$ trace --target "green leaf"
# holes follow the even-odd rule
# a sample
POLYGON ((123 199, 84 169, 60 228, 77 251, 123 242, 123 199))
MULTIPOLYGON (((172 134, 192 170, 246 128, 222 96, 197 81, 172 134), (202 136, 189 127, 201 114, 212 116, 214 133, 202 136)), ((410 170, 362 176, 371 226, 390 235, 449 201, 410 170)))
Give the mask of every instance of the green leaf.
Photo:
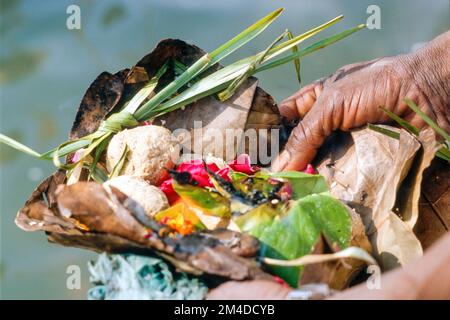
MULTIPOLYGON (((331 244, 343 249, 349 246, 350 242, 352 225, 350 216, 346 207, 338 200, 323 194, 312 194, 304 197, 296 201, 290 209, 286 211, 281 206, 273 207, 268 204, 261 205, 248 213, 234 219, 243 232, 247 232, 258 239, 261 244, 261 254, 265 257, 274 259, 291 260, 310 254, 321 235, 331 244)), ((282 278, 293 287, 297 287, 301 275, 302 267, 269 266, 271 272, 282 278)))
POLYGON ((293 199, 296 200, 312 194, 328 193, 328 186, 324 177, 318 174, 309 174, 301 172, 293 171, 287 171, 285 172, 281 172, 271 173, 270 176, 274 178, 282 178, 287 180, 291 183, 293 192, 293 199))
POLYGON ((194 186, 187 184, 179 184, 174 179, 173 183, 173 187, 176 193, 187 203, 194 207, 196 207, 205 213, 208 214, 219 217, 229 217, 231 213, 230 210, 230 204, 228 200, 217 192, 210 191, 204 188, 194 186))

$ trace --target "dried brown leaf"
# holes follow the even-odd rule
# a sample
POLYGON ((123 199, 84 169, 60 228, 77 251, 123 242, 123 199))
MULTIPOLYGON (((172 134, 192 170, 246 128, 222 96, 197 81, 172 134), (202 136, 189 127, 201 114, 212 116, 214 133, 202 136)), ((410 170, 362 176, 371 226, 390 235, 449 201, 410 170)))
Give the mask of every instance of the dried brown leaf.
MULTIPOLYGON (((398 190, 405 178, 409 174, 417 153, 421 145, 417 139, 405 131, 390 127, 386 128, 400 133, 400 140, 394 139, 377 132, 367 129, 361 129, 353 131, 350 136, 336 138, 322 149, 322 159, 318 169, 320 173, 324 175, 329 183, 333 195, 347 203, 360 214, 366 228, 366 232, 373 246, 375 255, 385 269, 390 269, 400 264, 402 265, 422 255, 422 247, 409 226, 394 213, 398 190)), ((422 162, 418 160, 417 175, 426 167, 426 161, 422 162)), ((410 189, 412 194, 409 203, 414 202, 417 186, 410 189)), ((415 218, 410 218, 411 223, 415 218)))

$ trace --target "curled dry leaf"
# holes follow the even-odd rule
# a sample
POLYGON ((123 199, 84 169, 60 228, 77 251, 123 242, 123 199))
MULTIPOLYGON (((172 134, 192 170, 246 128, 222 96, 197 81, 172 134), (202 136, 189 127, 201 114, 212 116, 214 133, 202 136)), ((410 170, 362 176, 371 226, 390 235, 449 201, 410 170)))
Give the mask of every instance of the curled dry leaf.
POLYGON ((94 132, 98 127, 101 121, 109 112, 113 110, 120 100, 124 91, 124 81, 129 69, 125 69, 115 74, 104 72, 99 75, 90 86, 83 97, 76 115, 69 137, 72 139, 80 138, 94 132))
MULTIPOLYGON (((421 187, 423 179, 425 169, 429 167, 433 159, 434 159, 437 148, 434 131, 429 128, 419 133, 418 139, 422 147, 417 153, 411 168, 409 171, 407 176, 401 185, 397 196, 395 208, 398 208, 397 212, 409 229, 413 229, 419 217, 419 200, 421 192, 421 187)), ((428 187, 423 190, 426 191, 428 187)))
POLYGON ((421 175, 434 156, 435 148, 435 141, 430 132, 424 130, 419 140, 402 129, 384 126, 389 129, 400 133, 399 140, 387 136, 369 129, 354 130, 350 135, 346 134, 335 135, 322 149, 318 169, 320 173, 326 177, 333 195, 345 202, 359 213, 364 223, 367 234, 374 248, 374 254, 384 269, 390 269, 407 263, 413 259, 421 256, 423 251, 420 243, 412 230, 418 214, 417 209, 418 194, 420 194, 421 175), (397 195, 402 187, 402 198, 397 195))
POLYGON ((49 241, 64 245, 114 253, 128 252, 146 255, 159 254, 179 269, 190 273, 212 275, 237 280, 260 278, 271 278, 259 268, 254 258, 258 251, 258 241, 250 236, 227 230, 218 230, 181 237, 169 237, 163 227, 157 224, 144 225, 138 220, 139 206, 129 204, 132 200, 116 189, 110 188, 110 192, 95 182, 80 182, 70 185, 64 185, 65 177, 63 173, 58 172, 44 181, 35 191, 24 207, 20 210, 16 219, 16 224, 23 229, 29 231, 43 230, 47 232, 49 241))

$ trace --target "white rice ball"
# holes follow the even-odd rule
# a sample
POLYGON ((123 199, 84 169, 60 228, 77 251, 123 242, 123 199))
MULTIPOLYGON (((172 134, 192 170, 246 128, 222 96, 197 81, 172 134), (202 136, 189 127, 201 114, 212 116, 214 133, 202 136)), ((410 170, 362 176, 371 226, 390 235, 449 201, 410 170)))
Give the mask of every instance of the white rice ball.
POLYGON ((106 163, 108 171, 111 172, 120 159, 126 146, 128 146, 128 153, 119 175, 130 175, 143 177, 152 184, 159 184, 167 175, 165 168, 172 168, 178 159, 179 154, 178 142, 169 129, 159 126, 149 125, 147 126, 141 126, 131 129, 126 129, 116 134, 111 140, 107 148, 106 163))
POLYGON ((132 176, 118 176, 107 181, 102 185, 107 188, 111 186, 119 190, 127 196, 143 207, 147 215, 151 217, 160 211, 168 208, 169 206, 168 200, 164 193, 157 187, 150 184, 147 181, 140 177, 132 176))

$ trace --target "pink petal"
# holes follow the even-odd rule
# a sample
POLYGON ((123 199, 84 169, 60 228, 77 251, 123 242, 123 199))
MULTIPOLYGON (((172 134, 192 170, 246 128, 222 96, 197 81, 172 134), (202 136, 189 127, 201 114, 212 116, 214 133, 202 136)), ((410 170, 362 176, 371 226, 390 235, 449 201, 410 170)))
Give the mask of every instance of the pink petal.
POLYGON ((311 164, 308 164, 306 168, 303 172, 309 174, 316 174, 316 172, 314 168, 311 164))

